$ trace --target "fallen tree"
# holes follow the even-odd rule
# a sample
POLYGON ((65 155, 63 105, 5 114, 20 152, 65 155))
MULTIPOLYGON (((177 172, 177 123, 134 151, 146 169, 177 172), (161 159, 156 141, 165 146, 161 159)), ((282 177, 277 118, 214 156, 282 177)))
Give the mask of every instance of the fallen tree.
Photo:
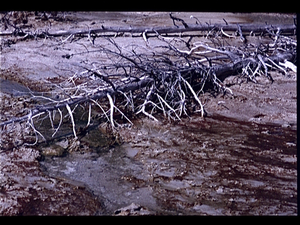
MULTIPOLYGON (((276 70, 286 74, 288 70, 296 71, 296 50, 297 44, 294 39, 283 35, 281 32, 294 32, 294 25, 279 28, 271 26, 252 27, 254 25, 226 25, 194 26, 185 24, 181 21, 185 25, 169 28, 153 28, 149 29, 139 28, 135 29, 131 28, 114 29, 102 27, 96 30, 80 31, 69 31, 43 34, 49 36, 78 35, 108 31, 113 32, 141 32, 148 47, 147 51, 138 51, 139 46, 130 50, 124 49, 112 38, 104 38, 110 46, 94 46, 98 52, 105 54, 110 61, 104 63, 96 62, 81 66, 81 71, 60 85, 61 91, 57 94, 64 97, 56 99, 32 93, 32 98, 46 100, 45 104, 34 106, 26 115, 1 122, 0 126, 3 129, 11 124, 25 122, 34 131, 36 138, 34 144, 38 142, 39 136, 46 140, 42 133, 35 126, 35 121, 49 119, 53 130, 52 138, 60 128, 64 117, 62 109, 66 109, 66 113, 72 126, 73 134, 77 139, 76 122, 73 117, 74 109, 79 105, 87 104, 88 110, 87 128, 91 123, 91 116, 92 106, 101 109, 103 115, 114 129, 118 125, 113 114, 118 113, 130 124, 130 119, 125 115, 131 113, 138 114, 142 113, 152 119, 157 120, 153 112, 162 112, 168 119, 179 120, 183 115, 188 116, 192 111, 204 116, 205 110, 199 96, 207 90, 233 94, 229 87, 225 86, 222 82, 227 76, 234 75, 245 76, 249 81, 256 82, 256 76, 264 76, 273 82, 269 70, 276 70), (267 33, 273 39, 271 43, 257 45, 248 43, 238 47, 222 44, 216 41, 218 36, 233 37, 224 31, 234 31, 238 30, 240 39, 244 43, 245 32, 250 32, 254 30, 267 33), (210 32, 215 31, 215 35, 211 39, 211 44, 200 42, 190 43, 191 39, 174 38, 172 39, 162 36, 161 33, 169 33, 175 31, 177 32, 206 30, 210 32), (150 48, 146 34, 153 32, 161 45, 155 48, 150 48), (55 119, 50 112, 59 112, 59 121, 55 119), (79 78, 85 82, 78 84, 74 81, 79 78), (107 99, 107 106, 103 106, 103 99, 107 99)), ((74 55, 66 55, 64 57, 69 58, 74 55)))
POLYGON ((297 30, 296 24, 275 24, 269 25, 247 24, 229 24, 224 20, 225 24, 199 24, 196 18, 196 24, 187 24, 184 20, 175 17, 170 14, 170 18, 173 20, 174 26, 150 27, 107 27, 102 25, 100 28, 76 29, 72 30, 48 31, 49 30, 39 31, 25 31, 20 25, 19 27, 13 24, 4 16, 2 19, 2 23, 4 23, 6 27, 12 26, 15 29, 11 32, 0 32, 0 36, 12 35, 16 36, 37 37, 41 38, 48 37, 54 37, 76 35, 94 35, 104 33, 114 33, 114 35, 118 33, 137 33, 142 35, 151 34, 170 34, 174 33, 195 32, 207 32, 211 31, 220 32, 228 31, 233 32, 237 32, 240 36, 252 34, 259 34, 270 33, 278 31, 283 35, 295 35, 297 30), (176 25, 174 21, 177 20, 184 25, 176 25))

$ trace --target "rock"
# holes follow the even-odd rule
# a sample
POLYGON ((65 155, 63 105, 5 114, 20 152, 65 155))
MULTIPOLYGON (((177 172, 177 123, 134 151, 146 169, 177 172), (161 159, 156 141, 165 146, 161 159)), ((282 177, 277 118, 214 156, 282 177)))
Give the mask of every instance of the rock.
POLYGON ((137 204, 134 203, 130 204, 130 205, 119 209, 114 212, 114 215, 118 216, 122 216, 137 215, 148 215, 153 214, 146 208, 137 204))
POLYGON ((55 144, 51 145, 52 146, 42 148, 41 153, 44 156, 63 156, 63 155, 65 152, 65 148, 64 148, 57 144, 55 144))
POLYGON ((59 142, 56 142, 56 146, 57 145, 65 149, 67 149, 69 144, 69 143, 68 139, 66 139, 59 142))

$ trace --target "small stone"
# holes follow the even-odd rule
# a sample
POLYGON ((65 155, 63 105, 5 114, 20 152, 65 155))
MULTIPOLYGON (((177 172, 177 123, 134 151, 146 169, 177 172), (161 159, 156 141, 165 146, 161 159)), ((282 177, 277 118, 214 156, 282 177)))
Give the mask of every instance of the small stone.
POLYGON ((144 207, 134 203, 131 203, 130 205, 116 210, 114 213, 114 215, 121 216, 138 215, 149 215, 152 213, 149 210, 144 207))
POLYGON ((290 142, 286 142, 286 145, 289 147, 295 147, 297 145, 294 143, 290 142))
POLYGON ((49 147, 44 147, 42 150, 41 154, 45 156, 58 156, 58 157, 63 155, 65 150, 64 148, 59 145, 55 144, 49 147))
POLYGON ((69 144, 68 140, 66 139, 59 142, 56 142, 56 146, 57 145, 65 149, 67 149, 69 144))
POLYGON ((281 127, 286 128, 290 128, 292 126, 290 124, 286 123, 281 125, 283 126, 281 127))

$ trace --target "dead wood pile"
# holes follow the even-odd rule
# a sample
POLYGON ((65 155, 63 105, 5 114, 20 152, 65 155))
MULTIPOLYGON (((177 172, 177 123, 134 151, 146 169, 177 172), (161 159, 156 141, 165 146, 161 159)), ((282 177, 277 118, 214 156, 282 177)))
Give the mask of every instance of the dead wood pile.
MULTIPOLYGON (((233 94, 229 87, 221 83, 225 78, 232 75, 237 75, 245 77, 252 82, 256 82, 256 76, 263 76, 272 81, 270 70, 276 70, 286 75, 290 69, 296 72, 296 53, 297 43, 295 39, 296 25, 282 26, 276 26, 230 25, 187 25, 183 20, 170 16, 176 26, 168 28, 116 28, 102 28, 85 31, 68 31, 52 33, 45 32, 38 34, 16 30, 13 35, 23 35, 39 37, 54 37, 67 36, 63 41, 69 41, 77 35, 81 38, 86 37, 95 50, 104 54, 108 60, 104 62, 94 62, 80 66, 81 70, 59 85, 60 89, 56 92, 58 99, 32 94, 32 98, 41 98, 47 102, 30 109, 26 115, 1 122, 2 132, 12 129, 13 124, 24 122, 35 132, 37 144, 40 136, 45 141, 43 134, 35 127, 35 123, 45 119, 50 120, 53 132, 52 137, 57 133, 64 119, 69 120, 72 125, 73 135, 77 138, 76 123, 74 116, 74 110, 79 106, 86 108, 88 114, 86 127, 89 127, 93 120, 92 109, 99 108, 101 116, 114 128, 120 125, 116 118, 116 114, 123 118, 123 122, 131 123, 129 115, 143 114, 157 121, 155 113, 160 112, 169 119, 178 120, 183 116, 188 116, 192 113, 197 113, 201 116, 205 116, 205 108, 198 97, 206 91, 212 91, 216 93, 233 94), (119 45, 113 37, 101 36, 102 32, 140 32, 146 46, 133 46, 129 49, 119 45), (189 31, 201 31, 207 41, 193 41, 194 36, 182 39, 181 34, 189 31), (247 36, 260 38, 267 36, 273 41, 266 43, 261 42, 257 44, 247 41, 247 36), (103 45, 97 45, 93 42, 99 38, 105 40, 107 44, 103 45), (229 39, 238 39, 240 43, 238 46, 230 45, 229 39), (178 34, 171 37, 166 35, 168 32, 178 34), (153 40, 157 41, 155 47, 150 45, 153 40), (183 26, 176 25, 174 21, 179 21, 183 26)), ((74 55, 64 55, 65 58, 70 58, 74 55)))

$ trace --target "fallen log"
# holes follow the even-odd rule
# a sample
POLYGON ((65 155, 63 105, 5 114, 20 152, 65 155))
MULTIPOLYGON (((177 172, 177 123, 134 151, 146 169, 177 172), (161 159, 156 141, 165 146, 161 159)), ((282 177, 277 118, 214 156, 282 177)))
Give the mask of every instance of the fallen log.
MULTIPOLYGON (((157 33, 161 34, 168 33, 179 33, 195 31, 206 31, 215 30, 232 31, 236 31, 239 29, 236 24, 225 25, 217 24, 212 25, 188 25, 188 27, 184 26, 172 27, 106 27, 102 26, 101 28, 95 28, 87 30, 77 30, 63 31, 51 32, 45 33, 49 36, 62 36, 74 34, 80 34, 101 33, 109 32, 120 33, 144 33, 142 32, 151 33, 157 33)), ((286 35, 290 34, 291 35, 295 35, 296 31, 296 25, 285 25, 281 24, 273 25, 265 25, 245 24, 241 24, 240 27, 243 33, 260 33, 270 31, 276 31, 279 29, 282 33, 286 35)))
POLYGON ((49 31, 44 31, 38 34, 31 34, 28 32, 21 31, 5 32, 0 32, 0 36, 15 35, 21 36, 30 35, 35 35, 38 37, 54 37, 72 35, 85 35, 105 33, 137 33, 141 34, 145 32, 145 33, 150 34, 164 34, 179 33, 200 31, 201 32, 214 30, 218 31, 222 30, 225 31, 229 31, 233 32, 241 30, 245 36, 250 33, 255 34, 265 33, 280 30, 281 34, 286 35, 295 35, 297 27, 293 24, 279 24, 269 25, 247 24, 239 24, 241 25, 233 24, 224 25, 222 24, 214 24, 212 25, 193 25, 173 27, 135 27, 107 27, 101 26, 101 28, 95 28, 80 30, 82 29, 66 30, 57 31, 53 32, 49 31))

